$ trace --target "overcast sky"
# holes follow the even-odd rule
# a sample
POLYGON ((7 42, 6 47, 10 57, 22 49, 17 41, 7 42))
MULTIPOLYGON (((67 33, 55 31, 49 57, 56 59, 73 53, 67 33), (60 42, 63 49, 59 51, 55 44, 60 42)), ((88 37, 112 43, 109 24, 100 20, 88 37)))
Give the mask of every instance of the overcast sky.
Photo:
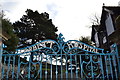
POLYGON ((62 33, 64 35, 65 39, 65 40, 69 40, 78 39, 81 37, 79 36, 90 36, 91 34, 91 28, 87 28, 92 25, 90 18, 92 18, 96 13, 99 16, 101 16, 102 8, 104 2, 105 6, 118 6, 118 4, 119 0, 0 0, 0 3, 2 7, 2 11, 3 9, 5 13, 7 18, 9 18, 11 22, 14 22, 20 19, 27 9, 38 10, 39 13, 45 12, 49 13, 50 17, 53 21, 53 23, 57 28, 58 26, 58 33, 62 33))

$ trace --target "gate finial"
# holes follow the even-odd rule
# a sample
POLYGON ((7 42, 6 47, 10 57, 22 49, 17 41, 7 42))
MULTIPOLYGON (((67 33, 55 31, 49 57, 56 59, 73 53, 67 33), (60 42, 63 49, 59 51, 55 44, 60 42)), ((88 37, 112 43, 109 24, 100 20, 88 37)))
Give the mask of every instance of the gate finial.
POLYGON ((62 33, 59 34, 57 40, 58 38, 58 43, 63 44, 64 43, 64 39, 66 38, 64 38, 62 33))

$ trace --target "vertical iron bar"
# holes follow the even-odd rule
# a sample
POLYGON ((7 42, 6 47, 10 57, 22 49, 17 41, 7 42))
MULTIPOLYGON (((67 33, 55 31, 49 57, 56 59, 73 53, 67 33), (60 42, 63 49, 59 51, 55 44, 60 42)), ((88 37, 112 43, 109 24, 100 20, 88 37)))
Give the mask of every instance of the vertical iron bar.
MULTIPOLYGON (((80 55, 80 65, 79 63, 80 67, 80 75, 81 73, 80 77, 83 78, 83 74, 82 71, 83 73, 82 69, 83 71, 82 62, 83 62, 81 58, 82 55, 80 53, 79 57, 80 55)), ((84 56, 85 56, 85 55, 84 54, 84 56)))
POLYGON ((107 75, 106 75, 108 80, 109 80, 108 71, 107 62, 108 64, 106 57, 107 56, 109 55, 108 54, 104 55, 105 57, 105 61, 106 71, 107 75))
POLYGON ((51 59, 51 63, 50 61, 51 65, 51 78, 50 76, 51 80, 52 80, 52 56, 51 58, 52 54, 50 57, 51 59))
POLYGON ((32 64, 31 60, 31 56, 30 55, 29 61, 28 72, 28 80, 30 80, 31 74, 30 76, 31 68, 31 62, 32 64))
POLYGON ((117 69, 116 68, 117 66, 115 57, 116 55, 111 56, 113 57, 113 66, 115 69, 115 75, 114 78, 115 76, 117 80, 118 78, 117 69))
MULTIPOLYGON (((108 58, 110 66, 110 72, 112 76, 112 80, 113 78, 113 73, 112 70, 113 72, 112 63, 111 62, 112 58, 110 58, 110 55, 107 56, 109 56, 108 58)), ((113 56, 113 55, 112 54, 112 56, 113 56)))
POLYGON ((104 80, 104 70, 102 60, 102 56, 100 54, 100 63, 102 74, 102 79, 104 80))
POLYGON ((76 75, 76 79, 78 79, 78 71, 77 67, 78 69, 77 60, 77 54, 75 54, 75 61, 76 67, 75 65, 76 69, 76 73, 75 71, 76 75))
POLYGON ((91 75, 92 80, 94 80, 94 74, 92 61, 93 61, 92 57, 94 56, 90 55, 90 59, 91 67, 91 71, 92 77, 91 75))
POLYGON ((58 55, 56 53, 56 80, 58 80, 58 74, 57 76, 58 73, 57 62, 58 55))
POLYGON ((46 55, 46 59, 45 70, 45 80, 47 80, 47 72, 48 74, 47 69, 47 53, 46 55))
POLYGON ((60 58, 61 62, 61 80, 62 80, 63 76, 63 72, 62 69, 63 71, 63 66, 62 55, 62 49, 60 50, 61 56, 61 60, 60 58))
POLYGON ((3 68, 2 73, 2 80, 6 74, 5 74, 6 62, 5 63, 6 59, 6 54, 4 57, 4 64, 2 66, 2 70, 3 68))
POLYGON ((14 76, 15 66, 15 54, 13 57, 13 61, 12 72, 12 79, 13 79, 15 75, 14 76))
MULTIPOLYGON (((119 61, 120 60, 119 57, 118 53, 115 53, 117 58, 117 63, 118 63, 117 68, 118 69, 118 77, 120 77, 120 61, 119 61)), ((118 79, 119 79, 119 78, 118 79)))
POLYGON ((39 67, 40 71, 40 80, 42 80, 42 70, 43 72, 42 67, 42 54, 40 54, 40 59, 41 57, 40 63, 40 67, 39 65, 40 69, 39 67))
POLYGON ((68 62, 67 57, 67 53, 65 54, 66 60, 66 64, 65 62, 66 68, 66 79, 68 79, 68 62))
POLYGON ((9 75, 10 67, 10 60, 11 56, 9 56, 8 62, 8 66, 7 69, 8 67, 7 74, 7 80, 10 76, 9 77, 10 73, 9 75))
POLYGON ((70 61, 71 73, 71 78, 73 78, 73 74, 72 71, 73 73, 72 68, 72 55, 70 55, 70 61))
POLYGON ((17 76, 17 80, 19 80, 20 68, 20 63, 21 65, 20 60, 20 56, 18 56, 18 67, 17 76))

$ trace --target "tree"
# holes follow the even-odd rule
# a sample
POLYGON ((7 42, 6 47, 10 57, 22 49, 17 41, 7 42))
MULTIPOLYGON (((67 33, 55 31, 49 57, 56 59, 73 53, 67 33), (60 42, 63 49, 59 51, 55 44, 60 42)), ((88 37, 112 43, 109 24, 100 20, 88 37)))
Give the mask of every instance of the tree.
POLYGON ((79 40, 80 41, 89 45, 92 45, 92 41, 91 41, 90 37, 86 36, 88 37, 81 36, 79 40))
POLYGON ((38 42, 40 41, 38 40, 51 39, 55 40, 57 39, 57 35, 56 32, 58 31, 57 26, 56 28, 54 24, 53 24, 51 19, 49 19, 49 14, 45 12, 40 14, 40 13, 37 12, 39 11, 34 11, 30 9, 27 9, 26 11, 26 15, 23 15, 21 19, 20 17, 20 21, 18 21, 13 24, 14 26, 15 33, 17 34, 20 39, 20 44, 23 44, 22 48, 23 47, 27 46, 30 44, 26 41, 31 39, 32 40, 30 45, 35 43, 38 42))
POLYGON ((93 17, 90 18, 92 24, 95 25, 100 25, 100 17, 96 14, 94 14, 93 17))
POLYGON ((5 35, 9 37, 8 40, 4 40, 3 43, 8 47, 4 49, 8 51, 8 52, 12 51, 15 52, 18 44, 19 39, 18 38, 16 34, 14 34, 12 23, 7 19, 2 19, 2 35, 5 35))

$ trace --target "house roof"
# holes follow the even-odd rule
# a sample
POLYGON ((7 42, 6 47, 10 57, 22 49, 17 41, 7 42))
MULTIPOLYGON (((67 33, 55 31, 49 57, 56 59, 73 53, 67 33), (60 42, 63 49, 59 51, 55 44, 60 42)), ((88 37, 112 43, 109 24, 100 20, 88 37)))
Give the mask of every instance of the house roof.
POLYGON ((102 27, 100 28, 104 28, 106 18, 108 13, 110 13, 112 17, 113 21, 113 25, 115 26, 115 30, 117 30, 113 33, 111 33, 113 34, 108 37, 111 42, 115 42, 118 43, 119 42, 120 43, 119 41, 120 37, 118 37, 119 35, 118 34, 120 33, 120 29, 116 29, 116 22, 115 22, 117 18, 120 14, 120 6, 103 6, 103 8, 101 18, 101 22, 100 23, 102 27))
MULTIPOLYGON (((95 28, 98 32, 101 32, 99 33, 100 34, 99 37, 101 38, 99 40, 100 41, 100 44, 102 48, 105 48, 105 42, 104 45, 103 45, 103 38, 104 38, 104 36, 107 36, 107 40, 109 38, 110 39, 110 42, 112 41, 112 42, 117 42, 118 43, 119 42, 120 43, 119 40, 120 38, 118 38, 118 35, 115 34, 117 34, 120 33, 120 29, 119 30, 116 30, 116 22, 115 22, 117 18, 120 15, 120 6, 104 6, 102 7, 102 14, 101 14, 101 18, 100 19, 102 19, 100 20, 100 25, 98 26, 98 25, 92 26, 92 28, 95 27, 95 28), (106 33, 106 27, 105 27, 106 26, 105 24, 109 12, 110 13, 113 21, 113 26, 115 26, 115 29, 116 31, 114 33, 113 35, 109 36, 108 38, 107 33, 106 33), (114 36, 114 39, 113 39, 114 36), (103 46, 103 47, 102 46, 103 46)), ((106 44, 106 46, 110 46, 106 44)), ((92 30, 92 33, 93 33, 93 30, 92 30)), ((93 37, 93 35, 92 36, 93 37)))
POLYGON ((103 6, 101 18, 101 23, 103 23, 106 18, 106 16, 108 12, 114 16, 115 19, 119 14, 120 16, 120 6, 103 6))
POLYGON ((120 14, 120 6, 103 6, 104 11, 105 9, 105 8, 113 12, 113 14, 120 14))

